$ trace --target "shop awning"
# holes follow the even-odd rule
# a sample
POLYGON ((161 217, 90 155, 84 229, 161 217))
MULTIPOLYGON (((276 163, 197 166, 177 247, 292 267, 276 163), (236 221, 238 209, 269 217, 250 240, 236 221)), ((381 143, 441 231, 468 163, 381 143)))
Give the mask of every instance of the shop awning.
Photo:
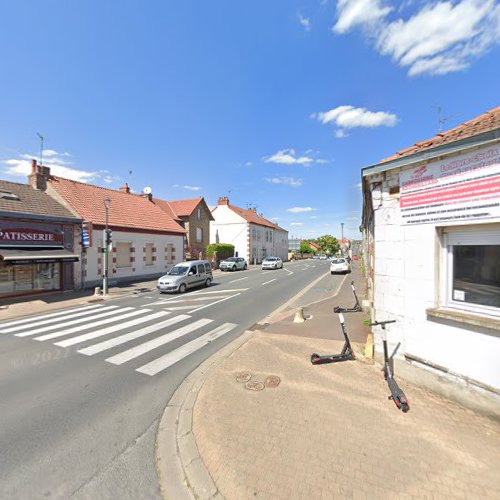
POLYGON ((79 256, 67 250, 59 249, 61 250, 26 250, 4 249, 0 249, 0 261, 8 265, 14 265, 36 263, 74 262, 79 261, 79 256))

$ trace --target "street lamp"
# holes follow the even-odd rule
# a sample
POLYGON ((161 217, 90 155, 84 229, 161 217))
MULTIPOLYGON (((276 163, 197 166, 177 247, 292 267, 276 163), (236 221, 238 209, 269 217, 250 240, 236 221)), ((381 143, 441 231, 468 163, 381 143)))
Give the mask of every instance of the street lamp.
POLYGON ((108 254, 109 254, 108 233, 108 217, 111 200, 110 198, 104 198, 105 214, 105 230, 103 240, 103 244, 105 251, 104 265, 103 288, 103 295, 106 296, 108 292, 108 279, 109 259, 108 254))
POLYGON ((344 238, 344 234, 343 230, 344 224, 345 223, 341 222, 341 235, 342 233, 341 239, 343 242, 344 238))

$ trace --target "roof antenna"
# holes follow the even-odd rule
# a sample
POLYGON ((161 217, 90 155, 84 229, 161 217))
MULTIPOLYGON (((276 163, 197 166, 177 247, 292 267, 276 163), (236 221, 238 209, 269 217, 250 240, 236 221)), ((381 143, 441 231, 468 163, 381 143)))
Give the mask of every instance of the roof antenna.
POLYGON ((442 134, 443 132, 443 125, 452 118, 453 118, 459 115, 447 116, 443 116, 442 110, 443 111, 441 106, 435 106, 438 116, 438 134, 442 134))
POLYGON ((40 165, 43 165, 43 154, 44 142, 44 138, 41 134, 37 132, 37 136, 39 137, 40 141, 40 165))

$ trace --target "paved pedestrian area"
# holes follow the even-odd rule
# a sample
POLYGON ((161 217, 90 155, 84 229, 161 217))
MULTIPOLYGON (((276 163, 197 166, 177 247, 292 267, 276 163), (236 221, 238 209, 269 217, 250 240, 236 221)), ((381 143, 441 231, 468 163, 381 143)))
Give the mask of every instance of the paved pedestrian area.
MULTIPOLYGON (((249 342, 243 345, 210 374, 198 395, 193 414, 193 431, 200 454, 221 495, 228 499, 357 498, 363 499, 414 498, 500 498, 500 428, 497 423, 407 383, 401 382, 410 400, 411 411, 403 415, 387 397, 388 389, 378 366, 357 362, 312 366, 309 359, 312 349, 330 353, 332 341, 256 332, 249 342), (251 374, 250 382, 265 382, 270 376, 279 377, 278 387, 266 387, 262 390, 249 390, 237 377, 243 373, 251 374)), ((253 389, 260 389, 261 385, 253 384, 253 389)))
POLYGON ((324 354, 340 352, 343 344, 341 329, 333 305, 352 306, 354 301, 349 281, 354 280, 361 298, 363 294, 361 273, 356 267, 338 290, 328 289, 327 277, 320 280, 302 296, 219 352, 187 378, 167 407, 158 432, 158 469, 165 498, 288 499, 393 499, 500 498, 500 421, 476 413, 395 376, 409 398, 411 410, 403 415, 387 397, 389 392, 379 365, 362 356, 369 331, 363 324, 366 313, 345 314, 349 334, 358 359, 341 363, 312 366, 309 356, 314 352, 324 354), (304 307, 305 323, 293 323, 296 306, 304 307), (318 294, 319 287, 330 296, 318 294))

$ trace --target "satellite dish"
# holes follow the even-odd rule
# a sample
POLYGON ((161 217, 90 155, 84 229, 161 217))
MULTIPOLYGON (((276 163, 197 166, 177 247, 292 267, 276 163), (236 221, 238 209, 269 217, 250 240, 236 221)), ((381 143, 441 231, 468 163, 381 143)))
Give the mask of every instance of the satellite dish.
POLYGON ((152 188, 149 186, 147 186, 143 188, 143 194, 151 194, 152 192, 152 188))

